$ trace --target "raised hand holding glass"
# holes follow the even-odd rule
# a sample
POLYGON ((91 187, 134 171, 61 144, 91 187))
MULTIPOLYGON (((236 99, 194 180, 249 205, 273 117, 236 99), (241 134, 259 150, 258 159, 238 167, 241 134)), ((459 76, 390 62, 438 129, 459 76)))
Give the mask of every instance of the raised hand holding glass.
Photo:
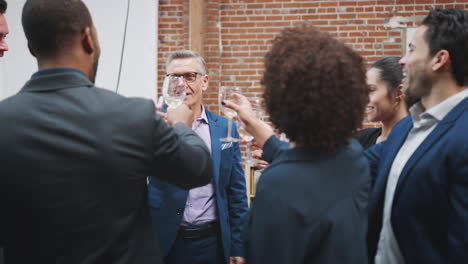
POLYGON ((223 142, 238 142, 239 140, 238 138, 234 138, 231 136, 232 124, 232 118, 233 118, 237 115, 236 111, 224 106, 222 103, 224 101, 231 101, 235 100, 232 96, 233 93, 241 94, 241 89, 238 87, 220 87, 219 96, 220 101, 220 105, 219 106, 222 112, 228 119, 228 127, 227 136, 228 137, 219 139, 223 142))

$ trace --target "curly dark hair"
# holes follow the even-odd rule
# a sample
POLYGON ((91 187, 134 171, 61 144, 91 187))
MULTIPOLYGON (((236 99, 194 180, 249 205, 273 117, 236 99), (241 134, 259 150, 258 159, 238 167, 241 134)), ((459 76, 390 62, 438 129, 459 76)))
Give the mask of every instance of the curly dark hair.
POLYGON ((428 16, 423 20, 422 24, 428 27, 428 29, 425 34, 425 38, 428 43, 430 55, 434 55, 439 51, 443 49, 447 50, 450 55, 452 73, 458 85, 463 86, 468 85, 468 12, 461 9, 447 8, 449 9, 435 9, 431 10, 428 16))
POLYGON ((363 120, 363 113, 368 100, 369 89, 366 83, 365 68, 361 56, 341 42, 334 39, 326 32, 322 32, 311 24, 306 23, 290 28, 285 29, 274 39, 272 49, 265 55, 265 72, 261 83, 265 86, 264 97, 266 108, 270 115, 270 119, 277 129, 284 133, 299 146, 316 147, 333 153, 338 148, 347 144, 348 140, 356 130, 360 127, 363 120))

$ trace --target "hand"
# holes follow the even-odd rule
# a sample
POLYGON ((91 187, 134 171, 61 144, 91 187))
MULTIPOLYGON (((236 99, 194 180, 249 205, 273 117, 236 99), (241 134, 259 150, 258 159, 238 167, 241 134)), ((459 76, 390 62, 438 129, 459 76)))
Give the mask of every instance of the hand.
POLYGON ((231 256, 230 259, 230 264, 245 264, 245 259, 242 257, 235 256, 237 257, 235 257, 231 256))
POLYGON ((223 101, 222 103, 223 105, 236 111, 239 118, 245 125, 245 129, 248 133, 252 135, 260 148, 262 148, 267 139, 273 135, 274 133, 271 127, 267 124, 258 118, 253 111, 250 103, 246 97, 235 93, 231 96, 238 102, 236 103, 229 101, 223 101))
POLYGON ((269 165, 269 163, 261 159, 262 153, 263 152, 261 149, 257 149, 257 150, 252 151, 252 160, 253 160, 255 165, 254 166, 256 169, 261 170, 265 168, 269 165))
POLYGON ((227 107, 232 109, 237 112, 237 116, 241 121, 247 125, 247 127, 253 122, 257 120, 259 120, 254 112, 253 112, 251 103, 249 101, 246 97, 237 93, 234 93, 231 95, 234 100, 223 101, 222 104, 227 107), (236 103, 233 102, 235 101, 236 103))
POLYGON ((164 99, 163 96, 159 96, 159 97, 155 106, 156 106, 156 110, 159 111, 161 111, 162 108, 164 103, 164 99))
POLYGON ((160 111, 156 111, 156 113, 160 116, 161 116, 162 119, 167 123, 168 123, 167 117, 167 113, 161 112, 160 111))
POLYGON ((186 104, 182 104, 176 108, 168 110, 166 117, 167 122, 171 125, 173 125, 180 122, 185 124, 190 127, 192 126, 193 118, 193 112, 186 104))

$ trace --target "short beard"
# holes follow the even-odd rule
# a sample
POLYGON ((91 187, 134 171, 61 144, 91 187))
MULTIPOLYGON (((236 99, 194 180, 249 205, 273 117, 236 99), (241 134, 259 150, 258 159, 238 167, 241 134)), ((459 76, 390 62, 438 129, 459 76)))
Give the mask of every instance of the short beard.
POLYGON ((413 81, 413 83, 409 84, 409 88, 405 90, 405 94, 408 96, 415 98, 419 98, 427 96, 430 92, 432 88, 432 83, 433 83, 430 77, 426 74, 421 74, 417 80, 413 81))

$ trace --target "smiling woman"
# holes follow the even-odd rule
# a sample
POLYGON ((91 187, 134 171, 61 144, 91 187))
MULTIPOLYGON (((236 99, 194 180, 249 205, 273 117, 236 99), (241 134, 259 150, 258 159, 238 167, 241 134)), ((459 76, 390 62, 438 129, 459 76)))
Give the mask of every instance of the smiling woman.
POLYGON ((386 139, 394 125, 399 121, 408 115, 408 108, 414 103, 414 99, 405 95, 402 90, 403 87, 402 82, 403 78, 402 67, 399 63, 401 57, 386 57, 374 63, 369 69, 366 74, 367 82, 371 91, 369 94, 369 102, 366 108, 366 112, 367 120, 371 122, 381 122, 383 127, 377 128, 369 128, 360 131, 357 136, 361 144, 365 149, 386 139))

